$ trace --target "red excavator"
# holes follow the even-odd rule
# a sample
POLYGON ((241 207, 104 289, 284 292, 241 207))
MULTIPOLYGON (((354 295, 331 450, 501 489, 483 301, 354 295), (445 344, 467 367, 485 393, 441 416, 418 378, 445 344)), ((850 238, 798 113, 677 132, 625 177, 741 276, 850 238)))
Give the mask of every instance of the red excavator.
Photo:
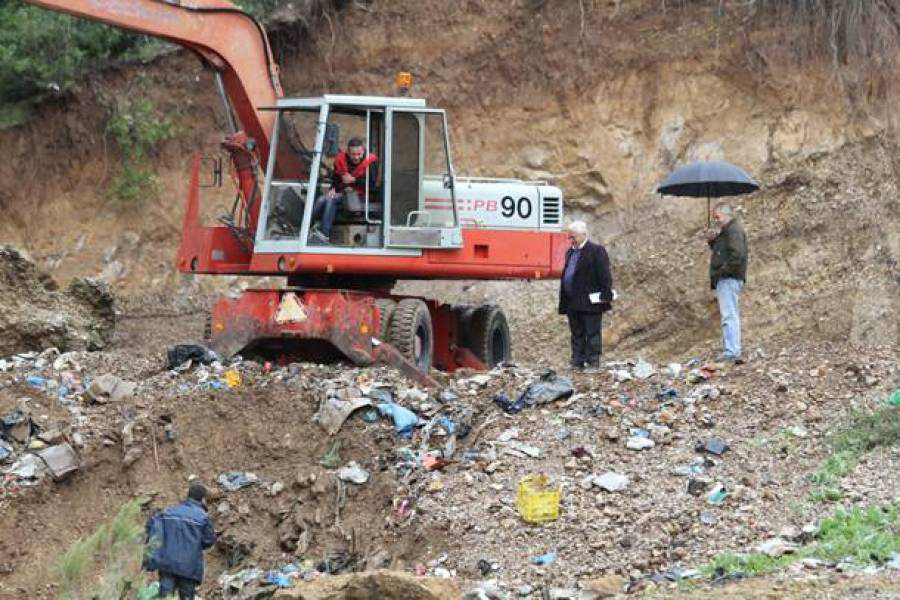
MULTIPOLYGON (((427 107, 425 100, 407 97, 411 79, 407 74, 398 75, 398 97, 331 95, 285 98, 265 30, 253 17, 223 0, 27 0, 43 7, 164 39, 192 50, 213 73, 230 129, 222 143, 238 188, 234 205, 212 226, 201 225, 200 189, 205 160, 194 158, 177 266, 183 272, 197 274, 283 276, 287 285, 280 289, 248 289, 236 298, 221 298, 212 309, 208 330, 210 346, 226 356, 239 352, 320 359, 343 355, 359 365, 381 360, 423 374, 432 366, 445 370, 492 367, 510 358, 510 339, 507 321, 499 306, 453 306, 433 300, 391 294, 396 280, 481 279, 538 279, 559 277, 565 251, 561 190, 545 183, 457 176, 452 165, 445 110, 427 107)), ((213 161, 212 176, 221 185, 222 163, 213 161)))

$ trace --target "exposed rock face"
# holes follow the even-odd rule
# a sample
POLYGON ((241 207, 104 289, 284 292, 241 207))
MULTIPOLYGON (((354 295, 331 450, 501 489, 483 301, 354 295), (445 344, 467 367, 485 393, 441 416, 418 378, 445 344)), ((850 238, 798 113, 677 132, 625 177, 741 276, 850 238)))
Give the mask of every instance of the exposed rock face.
POLYGON ((34 264, 16 250, 9 247, 0 247, 0 332, 0 356, 26 351, 57 347, 60 351, 102 349, 109 343, 115 326, 114 299, 108 284, 93 279, 76 278, 65 291, 57 291, 55 282, 37 270, 34 264))

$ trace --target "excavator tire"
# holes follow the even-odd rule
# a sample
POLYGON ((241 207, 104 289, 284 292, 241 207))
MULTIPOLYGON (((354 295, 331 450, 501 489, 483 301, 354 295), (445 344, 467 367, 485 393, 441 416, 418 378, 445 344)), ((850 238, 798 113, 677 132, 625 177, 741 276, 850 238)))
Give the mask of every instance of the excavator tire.
POLYGON ((489 368, 493 368, 499 364, 510 361, 511 346, 508 322, 501 308, 495 305, 484 305, 476 308, 469 321, 467 347, 489 368))
POLYGON ((407 298, 398 302, 390 322, 388 338, 390 343, 408 360, 414 364, 420 371, 427 373, 431 366, 433 351, 433 331, 431 317, 427 306, 423 301, 413 298, 407 298))
POLYGON ((377 298, 375 303, 379 310, 380 315, 380 319, 377 331, 377 336, 379 340, 388 341, 387 337, 389 332, 390 323, 394 312, 395 312, 397 304, 395 301, 388 298, 377 298))

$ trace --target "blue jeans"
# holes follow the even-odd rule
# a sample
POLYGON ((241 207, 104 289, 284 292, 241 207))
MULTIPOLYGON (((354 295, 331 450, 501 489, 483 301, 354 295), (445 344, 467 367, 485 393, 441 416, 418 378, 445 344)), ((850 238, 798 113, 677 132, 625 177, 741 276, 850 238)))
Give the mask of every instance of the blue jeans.
POLYGON ((180 577, 160 571, 159 574, 159 598, 167 598, 173 595, 177 591, 180 600, 193 600, 198 582, 190 579, 180 577))
POLYGON ((741 280, 733 278, 723 278, 718 280, 716 287, 716 293, 721 319, 723 347, 725 356, 731 358, 741 357, 740 297, 743 285, 741 280))
POLYGON ((344 193, 339 193, 330 198, 323 195, 316 199, 312 213, 312 223, 319 222, 321 230, 327 238, 331 236, 331 232, 336 215, 338 209, 344 200, 344 193))

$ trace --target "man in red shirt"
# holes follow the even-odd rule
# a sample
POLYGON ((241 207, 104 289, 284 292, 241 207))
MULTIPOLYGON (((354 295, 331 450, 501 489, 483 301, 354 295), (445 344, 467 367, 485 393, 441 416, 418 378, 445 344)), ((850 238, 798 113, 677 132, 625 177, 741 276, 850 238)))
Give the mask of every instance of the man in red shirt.
POLYGON ((374 185, 373 181, 376 169, 372 167, 377 163, 378 157, 373 153, 367 153, 363 141, 359 138, 354 137, 348 141, 347 150, 339 152, 334 162, 335 181, 331 190, 317 200, 313 212, 314 224, 311 233, 311 240, 321 242, 328 242, 337 210, 344 201, 348 193, 354 193, 359 198, 364 200, 366 196, 366 173, 369 172, 370 182, 370 190, 374 185))

